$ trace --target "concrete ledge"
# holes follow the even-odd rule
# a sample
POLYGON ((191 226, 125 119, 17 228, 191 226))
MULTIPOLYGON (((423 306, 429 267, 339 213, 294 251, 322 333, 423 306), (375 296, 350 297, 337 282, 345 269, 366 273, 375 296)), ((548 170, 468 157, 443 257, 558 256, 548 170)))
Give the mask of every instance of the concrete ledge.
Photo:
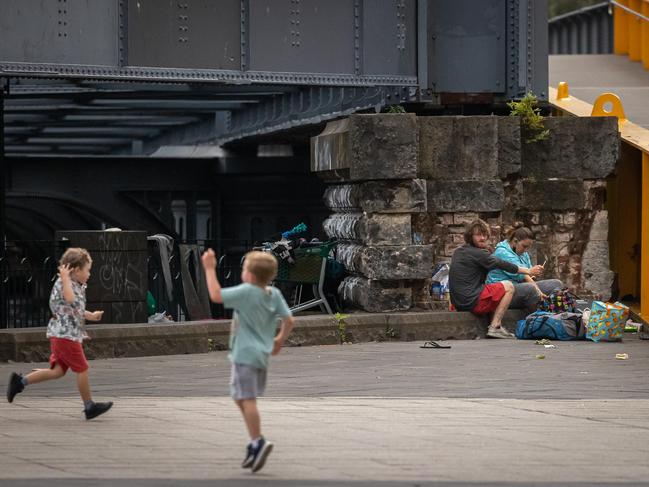
MULTIPOLYGON (((88 325, 87 330, 92 339, 83 343, 88 359, 149 356, 194 353, 205 353, 211 350, 227 350, 230 320, 209 321, 157 324, 134 324, 88 325)), ((398 341, 472 339, 484 337, 486 331, 487 321, 466 312, 431 311, 427 312, 377 313, 352 313, 345 320, 344 331, 348 341, 359 342, 394 340, 398 341)), ((47 361, 49 357, 49 342, 45 336, 46 328, 39 327, 16 329, 0 330, 0 361, 31 362, 47 361)), ((334 317, 323 315, 297 316, 295 328, 289 340, 288 346, 304 346, 340 343, 339 326, 334 317)), ((517 319, 526 314, 521 311, 513 310, 508 312, 505 322, 510 330, 517 319)))

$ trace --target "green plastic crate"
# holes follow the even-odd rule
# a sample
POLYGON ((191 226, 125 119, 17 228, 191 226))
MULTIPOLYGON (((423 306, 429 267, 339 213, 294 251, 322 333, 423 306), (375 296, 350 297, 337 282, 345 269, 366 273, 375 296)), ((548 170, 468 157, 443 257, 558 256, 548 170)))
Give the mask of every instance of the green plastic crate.
POLYGON ((274 281, 283 282, 290 282, 311 284, 315 284, 319 283, 323 260, 327 258, 329 254, 336 244, 336 242, 327 242, 317 247, 299 248, 294 251, 294 258, 295 262, 292 265, 285 260, 278 261, 278 274, 274 281))

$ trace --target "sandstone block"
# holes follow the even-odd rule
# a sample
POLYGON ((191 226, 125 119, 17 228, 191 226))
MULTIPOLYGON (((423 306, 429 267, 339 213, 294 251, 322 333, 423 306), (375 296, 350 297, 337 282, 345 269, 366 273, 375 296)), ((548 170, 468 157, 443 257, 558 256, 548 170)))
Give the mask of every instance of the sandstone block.
POLYGON ((428 179, 451 180, 494 179, 518 172, 520 168, 521 143, 520 138, 520 120, 512 117, 478 116, 435 116, 433 117, 418 117, 420 135, 419 168, 419 176, 428 179))
POLYGON ((605 178, 613 173, 620 149, 620 138, 617 119, 613 117, 547 117, 544 123, 550 131, 550 137, 543 141, 522 144, 521 176, 525 177, 546 178, 564 178, 568 176, 572 178, 591 179, 605 178))
POLYGON ((568 232, 558 232, 554 234, 554 240, 557 242, 564 242, 562 243, 569 242, 571 239, 571 234, 568 232))
POLYGON ((563 223, 566 225, 573 225, 575 224, 577 220, 577 216, 575 212, 567 212, 564 214, 564 218, 563 223))
POLYGON ((596 212, 591 228, 589 238, 590 241, 608 241, 608 232, 609 228, 608 221, 608 212, 605 210, 596 212))
POLYGON ((552 180, 527 180, 523 181, 523 195, 521 204, 523 209, 536 210, 568 210, 583 209, 585 205, 585 200, 583 183, 579 180, 563 179, 562 180, 554 179, 552 180))
POLYGON ((453 225, 454 221, 454 214, 452 213, 444 213, 439 215, 439 219, 441 224, 446 225, 453 225))
POLYGON ((421 179, 409 179, 407 180, 383 181, 369 181, 357 184, 336 185, 330 186, 325 190, 324 199, 326 206, 333 211, 339 212, 356 210, 371 213, 415 213, 427 211, 426 192, 426 182, 421 179))
POLYGON ((589 272, 593 273, 606 271, 610 270, 609 249, 609 243, 606 241, 589 241, 587 244, 582 256, 582 270, 585 272, 589 272))
POLYGON ((591 273, 584 273, 583 289, 598 299, 606 301, 610 299, 612 286, 614 278, 614 272, 609 270, 590 274, 591 273))
POLYGON ((341 283, 338 290, 340 295, 345 303, 353 305, 370 312, 378 312, 401 311, 409 309, 412 305, 412 289, 396 282, 372 280, 357 276, 355 277, 347 277, 341 283))
POLYGON ((329 122, 322 133, 311 138, 311 171, 319 173, 324 179, 349 181, 394 179, 409 179, 417 177, 417 156, 418 134, 416 116, 411 114, 380 114, 378 115, 352 115, 346 119, 329 122))
POLYGON ((588 241, 581 260, 581 271, 583 286, 585 290, 602 299, 606 300, 610 298, 614 276, 614 273, 610 270, 609 249, 609 245, 607 241, 598 240, 588 241))
POLYGON ((498 180, 472 181, 439 181, 427 180, 427 194, 429 211, 452 212, 483 212, 502 211, 504 204, 504 191, 502 182, 498 180))
POLYGON ((323 224, 326 234, 331 238, 347 240, 356 240, 369 245, 408 245, 412 244, 411 218, 409 214, 378 214, 356 213, 333 213, 323 224))
POLYGON ((367 246, 355 244, 340 244, 337 249, 337 258, 350 271, 371 279, 381 280, 416 279, 430 278, 433 260, 433 253, 432 246, 426 245, 382 246, 367 246))
POLYGON ((499 177, 505 179, 508 175, 520 173, 521 168, 521 161, 522 147, 521 140, 520 119, 516 117, 498 117, 498 154, 499 166, 498 173, 499 177))
POLYGON ((461 225, 463 226, 469 224, 477 219, 480 216, 476 213, 455 213, 453 221, 456 225, 461 225))

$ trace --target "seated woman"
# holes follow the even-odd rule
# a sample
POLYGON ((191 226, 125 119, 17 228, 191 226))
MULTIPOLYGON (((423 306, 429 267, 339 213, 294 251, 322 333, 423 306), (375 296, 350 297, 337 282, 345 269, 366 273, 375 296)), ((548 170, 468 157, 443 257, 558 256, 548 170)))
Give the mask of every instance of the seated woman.
MULTIPOLYGON (((555 289, 563 287, 562 281, 555 279, 551 279, 536 281, 529 275, 519 274, 514 274, 498 269, 494 269, 488 273, 486 284, 509 280, 513 283, 515 293, 509 308, 523 308, 534 309, 540 299, 544 297, 555 289)), ((499 243, 494 251, 493 256, 511 263, 519 267, 532 268, 531 260, 528 251, 534 242, 534 233, 521 222, 516 222, 506 234, 507 238, 499 243)))

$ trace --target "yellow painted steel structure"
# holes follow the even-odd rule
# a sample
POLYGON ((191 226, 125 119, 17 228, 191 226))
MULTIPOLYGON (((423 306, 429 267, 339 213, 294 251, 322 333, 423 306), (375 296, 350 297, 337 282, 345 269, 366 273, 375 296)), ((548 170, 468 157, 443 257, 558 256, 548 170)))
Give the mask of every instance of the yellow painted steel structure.
POLYGON ((617 174, 614 180, 609 181, 609 198, 608 205, 612 223, 609 232, 611 259, 611 266, 618 274, 621 294, 627 293, 640 297, 640 314, 644 322, 649 322, 649 130, 635 124, 625 118, 622 105, 616 94, 604 93, 592 105, 569 95, 568 83, 560 83, 558 89, 549 88, 550 101, 561 115, 565 114, 579 116, 617 116, 622 143, 622 148, 617 167, 617 174))
POLYGON ((614 53, 624 55, 628 55, 630 60, 635 61, 641 61, 645 69, 649 69, 649 0, 616 0, 611 3, 614 5, 614 53))

